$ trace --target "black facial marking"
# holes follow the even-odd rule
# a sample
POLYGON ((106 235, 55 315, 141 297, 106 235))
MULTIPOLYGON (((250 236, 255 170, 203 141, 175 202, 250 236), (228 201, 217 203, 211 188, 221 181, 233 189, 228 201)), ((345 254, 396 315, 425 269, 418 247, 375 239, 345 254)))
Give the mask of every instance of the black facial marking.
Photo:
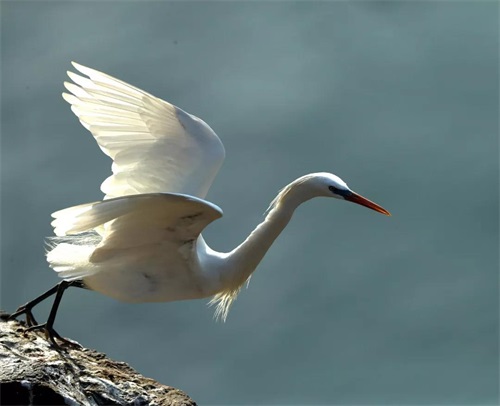
POLYGON ((330 185, 329 188, 330 191, 335 194, 345 197, 352 195, 352 193, 350 190, 340 189, 330 185))

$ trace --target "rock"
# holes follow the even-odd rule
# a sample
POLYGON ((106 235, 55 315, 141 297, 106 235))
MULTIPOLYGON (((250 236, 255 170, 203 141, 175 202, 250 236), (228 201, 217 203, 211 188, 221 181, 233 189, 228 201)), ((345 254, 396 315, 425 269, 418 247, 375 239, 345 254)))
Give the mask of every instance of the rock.
POLYGON ((24 323, 14 320, 7 320, 8 315, 3 312, 0 316, 0 405, 123 405, 134 406, 161 405, 192 406, 197 404, 180 390, 162 384, 152 379, 142 376, 127 364, 109 359, 104 354, 78 346, 72 347, 65 347, 61 350, 55 350, 46 339, 43 332, 26 332, 24 323))

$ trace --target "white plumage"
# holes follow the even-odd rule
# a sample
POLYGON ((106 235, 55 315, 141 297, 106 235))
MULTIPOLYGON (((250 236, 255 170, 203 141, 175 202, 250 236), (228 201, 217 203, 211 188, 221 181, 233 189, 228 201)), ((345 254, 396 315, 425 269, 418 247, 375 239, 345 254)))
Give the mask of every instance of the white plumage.
POLYGON ((71 108, 85 128, 90 131, 105 154, 113 159, 112 171, 113 175, 105 180, 101 187, 106 199, 134 194, 174 192, 204 198, 224 159, 225 153, 223 145, 218 137, 208 125, 200 119, 187 113, 173 105, 101 72, 73 63, 74 67, 89 78, 68 72, 74 84, 65 82, 65 88, 73 94, 63 93, 64 99, 71 104, 71 108))
POLYGON ((273 201, 265 219, 242 243, 229 253, 218 253, 209 248, 200 233, 210 223, 223 215, 220 208, 204 199, 211 184, 224 159, 224 147, 215 133, 205 122, 171 104, 101 72, 73 63, 74 68, 87 77, 67 72, 73 83, 64 83, 69 93, 62 94, 82 124, 92 133, 103 152, 112 158, 112 175, 100 185, 105 197, 103 201, 80 205, 55 212, 52 224, 57 237, 51 237, 47 259, 51 267, 66 281, 82 280, 87 287, 122 301, 135 302, 157 302, 200 298, 213 296, 212 303, 219 304, 215 314, 226 319, 228 309, 241 287, 255 269, 273 242, 287 224, 297 206, 313 197, 324 196, 352 201, 388 215, 386 210, 351 191, 341 179, 329 173, 316 173, 301 177, 284 188, 273 201))

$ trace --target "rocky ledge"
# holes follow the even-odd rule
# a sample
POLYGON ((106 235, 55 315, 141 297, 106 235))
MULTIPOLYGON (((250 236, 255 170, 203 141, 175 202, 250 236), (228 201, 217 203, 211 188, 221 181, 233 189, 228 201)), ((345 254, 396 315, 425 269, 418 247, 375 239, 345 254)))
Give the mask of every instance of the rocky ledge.
POLYGON ((8 320, 8 315, 3 312, 0 316, 0 405, 124 405, 133 406, 159 405, 191 406, 197 404, 180 390, 164 385, 152 379, 142 376, 127 364, 109 359, 103 354, 77 345, 57 350, 46 340, 42 332, 26 332, 24 323, 14 320, 8 320))

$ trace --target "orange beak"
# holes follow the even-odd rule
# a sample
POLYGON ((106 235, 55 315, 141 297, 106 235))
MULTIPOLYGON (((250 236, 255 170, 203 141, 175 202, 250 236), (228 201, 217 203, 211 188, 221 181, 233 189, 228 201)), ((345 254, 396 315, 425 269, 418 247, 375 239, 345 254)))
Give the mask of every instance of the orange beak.
POLYGON ((386 210, 380 206, 356 193, 352 192, 352 194, 344 197, 345 199, 346 200, 366 207, 383 214, 388 216, 392 215, 386 210))

